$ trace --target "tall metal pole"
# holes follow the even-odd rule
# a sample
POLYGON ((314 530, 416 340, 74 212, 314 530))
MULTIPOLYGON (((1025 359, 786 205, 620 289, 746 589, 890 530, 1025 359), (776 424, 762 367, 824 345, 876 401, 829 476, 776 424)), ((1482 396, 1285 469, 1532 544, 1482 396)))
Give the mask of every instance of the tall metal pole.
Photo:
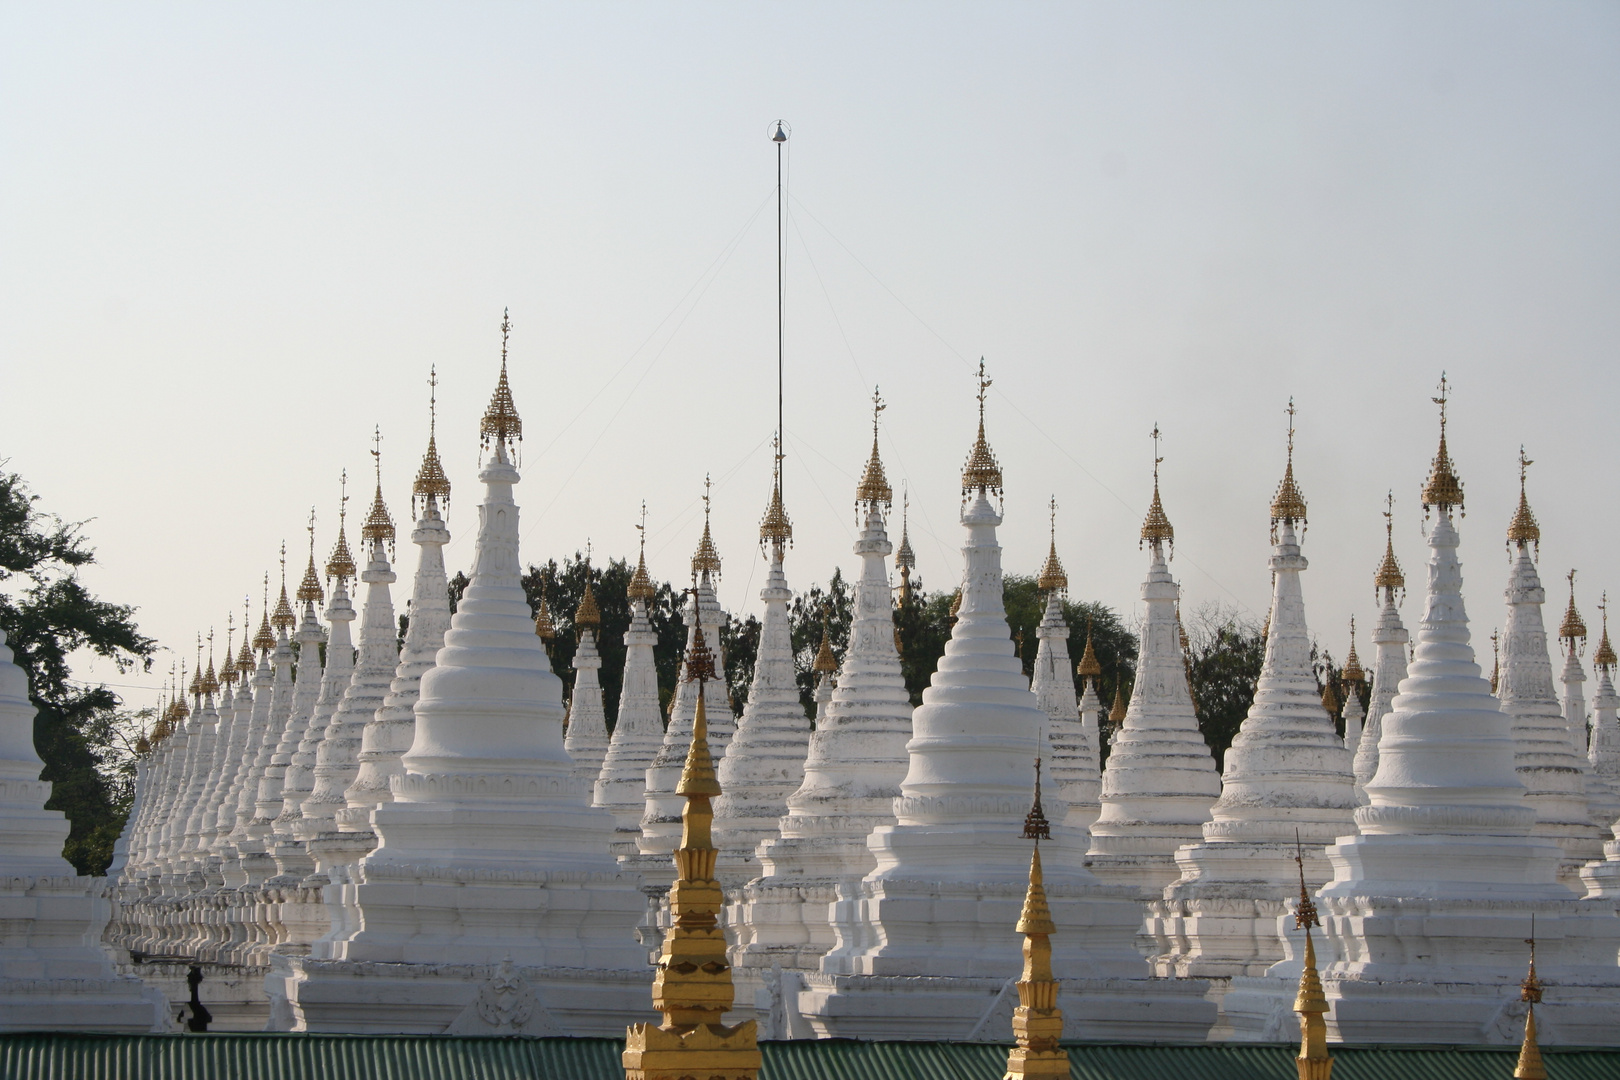
POLYGON ((778 120, 772 139, 777 148, 778 258, 778 422, 777 453, 778 457, 777 486, 779 493, 782 487, 780 461, 785 455, 785 433, 783 420, 785 335, 784 330, 784 218, 782 172, 782 148, 788 137, 783 121, 778 120))

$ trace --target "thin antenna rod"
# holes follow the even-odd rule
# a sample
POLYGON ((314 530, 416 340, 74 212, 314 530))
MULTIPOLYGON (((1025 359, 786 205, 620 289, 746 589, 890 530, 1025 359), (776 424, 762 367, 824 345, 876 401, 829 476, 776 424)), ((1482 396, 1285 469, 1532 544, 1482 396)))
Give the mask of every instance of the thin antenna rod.
POLYGON ((779 119, 771 137, 777 149, 778 273, 778 462, 777 490, 780 495, 782 484, 780 469, 780 461, 785 454, 784 407, 784 365, 785 343, 784 318, 785 291, 784 276, 784 234, 785 230, 782 175, 783 165, 782 148, 788 137, 784 122, 779 119))

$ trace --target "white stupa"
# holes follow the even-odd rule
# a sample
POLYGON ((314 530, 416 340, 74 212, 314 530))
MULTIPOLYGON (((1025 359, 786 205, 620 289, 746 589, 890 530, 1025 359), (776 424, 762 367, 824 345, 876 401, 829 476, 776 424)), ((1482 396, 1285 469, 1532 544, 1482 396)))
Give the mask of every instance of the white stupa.
MULTIPOLYGON (((1583 685, 1587 680, 1580 656, 1585 650, 1586 626, 1576 607, 1574 591, 1575 570, 1569 571, 1570 599, 1559 633, 1565 652, 1565 662, 1560 678, 1564 688, 1562 712, 1575 762, 1581 773, 1581 787, 1586 792, 1589 818, 1598 829, 1600 836, 1607 835, 1609 822, 1605 809, 1593 810, 1593 802, 1602 803, 1607 795, 1608 787, 1606 781, 1590 769, 1590 754, 1592 742, 1592 727, 1586 707, 1583 685)), ((1584 891, 1581 885, 1566 878, 1578 894, 1584 891)))
POLYGON ((609 745, 593 790, 593 805, 613 813, 616 835, 610 847, 616 857, 635 855, 645 811, 646 770, 654 763, 664 739, 664 725, 654 655, 657 638, 649 617, 648 606, 657 596, 645 564, 645 505, 642 523, 637 526, 641 539, 641 552, 626 593, 631 607, 631 624, 624 637, 626 653, 617 717, 609 745))
POLYGON ((590 580, 590 569, 587 561, 585 591, 573 617, 577 641, 573 664, 576 675, 568 710, 565 747, 574 764, 575 774, 587 785, 594 786, 607 752, 609 740, 599 674, 602 662, 595 640, 601 625, 601 615, 590 580))
POLYGON ((1273 590, 1264 660, 1251 707, 1225 756, 1220 798, 1215 802, 1201 842, 1181 847, 1174 856, 1182 875, 1167 888, 1150 921, 1164 950, 1153 962, 1160 975, 1219 977, 1260 974, 1283 957, 1275 926, 1297 888, 1296 842, 1302 844, 1306 878, 1323 881, 1329 874, 1322 848, 1354 830, 1352 815, 1356 805, 1351 757, 1323 703, 1312 667, 1312 644, 1306 623, 1300 575, 1308 567, 1296 536, 1306 528, 1306 503, 1292 473, 1293 405, 1290 401, 1288 465, 1271 506, 1273 552, 1269 561, 1273 590))
POLYGON ((1602 834, 1590 819, 1585 781, 1584 738, 1577 752, 1557 698, 1542 611, 1546 596, 1530 551, 1539 547, 1540 529, 1526 497, 1525 473, 1530 462, 1520 450, 1520 501, 1506 532, 1513 564, 1506 594, 1508 606, 1497 691, 1502 711, 1510 717, 1515 750, 1515 768, 1528 804, 1537 812, 1534 834, 1555 842, 1563 851, 1558 876, 1577 894, 1585 892, 1578 875, 1583 864, 1601 856, 1602 834))
POLYGON ((1046 758, 1050 762, 1048 776, 1069 809, 1064 824, 1073 829, 1088 830, 1100 811, 1099 801, 1101 780, 1094 726, 1089 737, 1082 721, 1067 642, 1071 633, 1062 606, 1069 582, 1055 548, 1055 498, 1051 502, 1052 530, 1048 556, 1037 579, 1037 587, 1046 594, 1045 610, 1036 631, 1039 643, 1031 685, 1040 707, 1046 715, 1046 758))
MULTIPOLYGON (((853 551, 862 561, 862 574, 855 584, 853 617, 840 673, 825 634, 813 668, 820 690, 816 728, 810 736, 800 785, 787 799, 777 836, 765 838, 757 848, 760 869, 727 914, 738 941, 732 960, 737 971, 815 972, 834 939, 828 913, 840 886, 852 890, 877 864, 865 841, 876 826, 894 823, 893 806, 910 761, 905 748, 911 734, 912 706, 895 646, 893 608, 886 558, 894 550, 886 532, 884 515, 893 500, 874 438, 873 449, 856 490, 856 511, 862 527, 853 551), (838 674, 836 689, 827 668, 838 674)), ((807 1034, 778 1012, 795 1013, 799 979, 771 987, 785 1007, 774 1011, 761 1002, 760 1018, 770 1036, 783 1037, 807 1034)))
POLYGON ((1358 804, 1366 805, 1365 787, 1376 773, 1383 719, 1389 712, 1400 682, 1406 675, 1408 633, 1401 621, 1397 607, 1397 595, 1404 600, 1406 586, 1404 574, 1393 550, 1393 497, 1391 493, 1386 500, 1386 553, 1375 574, 1375 596, 1381 599, 1380 617, 1372 635, 1375 648, 1373 679, 1367 712, 1359 742, 1354 753, 1354 767, 1358 804))
POLYGON ((650 976, 645 951, 631 936, 645 905, 634 877, 620 872, 608 852, 612 817, 590 806, 588 786, 577 780, 563 745, 561 686, 535 633, 520 579, 518 508, 511 493, 520 476, 511 459, 522 429, 506 376, 504 339, 501 377, 480 429, 489 454, 479 475, 485 487, 471 577, 433 667, 422 676, 414 740, 392 789, 394 798, 371 812, 380 843, 353 871, 360 928, 331 946, 331 959, 291 957, 285 1007, 295 1030, 606 1035, 645 1011, 650 976))
POLYGON ((144 989, 138 980, 118 975, 99 941, 112 913, 106 894, 109 879, 79 876, 61 854, 70 826, 62 812, 43 809, 52 785, 39 779, 44 764, 35 749, 33 735, 35 709, 29 699, 27 675, 15 662, 4 631, 0 629, 0 823, 0 894, 6 918, 0 921, 0 1031, 85 1030, 137 1032, 162 1030, 168 1020, 162 996, 144 989))
POLYGON ((261 709, 253 684, 257 669, 250 638, 250 613, 244 603, 243 640, 234 667, 237 683, 233 737, 225 758, 213 812, 212 838, 209 850, 220 866, 221 884, 232 891, 244 883, 238 854, 230 842, 241 795, 268 721, 268 693, 261 709))
POLYGON ((748 700, 716 773, 723 793, 714 803, 713 840, 718 852, 715 876, 729 889, 738 888, 761 872, 755 848, 778 835, 780 821, 787 808, 787 800, 802 784, 811 728, 797 685, 788 606, 792 597, 783 568, 786 549, 792 539, 792 528, 781 497, 781 452, 777 453, 771 497, 760 527, 761 544, 767 551, 770 566, 760 596, 765 606, 748 700))
MULTIPOLYGON (((1344 688, 1345 701, 1340 713, 1344 745, 1352 760, 1352 768, 1359 747, 1366 715, 1361 702, 1361 693, 1366 680, 1366 675, 1357 653, 1355 641, 1355 622, 1352 616, 1350 623, 1351 644, 1340 675, 1344 688)), ((1359 803, 1361 796, 1358 786, 1356 796, 1359 803)))
MULTIPOLYGON (((984 435, 983 406, 987 381, 980 366, 980 430, 963 476, 964 564, 962 602, 950 641, 913 720, 909 767, 894 805, 895 824, 878 826, 867 840, 877 865, 855 890, 843 889, 832 913, 838 941, 798 995, 798 1009, 818 1036, 917 1039, 1003 1038, 1010 1030, 1011 1003, 1004 997, 1020 971, 1017 923, 1027 885, 1027 852, 1018 827, 1031 798, 1047 719, 1036 703, 1013 647, 1005 614, 997 527, 1001 521, 1001 474, 984 435)), ((1145 985, 1146 966, 1131 944, 1141 916, 1127 890, 1101 887, 1083 866, 1085 833, 1054 827, 1047 882, 1054 919, 1067 930, 1054 943, 1054 966, 1084 974, 1079 1031, 1129 1033, 1148 1008, 1121 999, 1121 987, 1134 979, 1145 985)), ((1161 1038, 1180 1036, 1169 1003, 1155 1027, 1161 1038)))
MULTIPOLYGON (((1534 915, 1538 968, 1549 984, 1561 987, 1539 1013, 1544 1041, 1590 1044, 1614 1040, 1613 1004, 1620 989, 1620 922, 1611 903, 1574 899, 1556 877, 1561 853, 1554 842, 1532 834, 1538 817, 1517 774, 1512 722, 1491 696, 1469 642, 1453 513, 1462 509, 1463 495, 1446 447, 1443 381, 1440 446, 1423 493, 1424 506, 1434 511, 1425 616, 1418 632, 1415 656, 1381 733, 1379 770, 1366 787, 1369 803, 1355 812, 1360 833, 1327 848, 1335 878, 1321 891, 1327 935, 1337 957, 1321 974, 1333 1012, 1329 1029, 1348 1042, 1509 1042, 1519 1038, 1509 992, 1521 971, 1523 943, 1534 915)), ((1286 981, 1277 980, 1285 990, 1278 998, 1278 1027, 1286 1010, 1286 981)))
POLYGON ((1102 780, 1101 812, 1092 826, 1088 864, 1103 882, 1131 885, 1146 900, 1158 900, 1164 888, 1181 875, 1174 854, 1181 845, 1201 841, 1203 826, 1220 791, 1220 779, 1212 755, 1200 732, 1187 680, 1176 608, 1180 592, 1167 567, 1167 548, 1175 536, 1160 499, 1156 453, 1153 498, 1140 535, 1149 549, 1149 572, 1141 592, 1147 608, 1141 639, 1136 676, 1124 722, 1115 732, 1102 780))
POLYGON ((1610 831, 1613 838, 1604 842, 1604 858, 1590 863, 1580 871, 1588 899, 1607 899, 1620 906, 1620 804, 1620 738, 1620 698, 1615 691, 1613 674, 1618 662, 1607 631, 1606 595, 1601 606, 1604 622, 1601 640, 1593 659, 1598 679, 1598 689, 1594 699, 1594 716, 1591 751, 1592 774, 1604 785, 1599 790, 1603 798, 1593 800, 1594 812, 1613 812, 1610 831))

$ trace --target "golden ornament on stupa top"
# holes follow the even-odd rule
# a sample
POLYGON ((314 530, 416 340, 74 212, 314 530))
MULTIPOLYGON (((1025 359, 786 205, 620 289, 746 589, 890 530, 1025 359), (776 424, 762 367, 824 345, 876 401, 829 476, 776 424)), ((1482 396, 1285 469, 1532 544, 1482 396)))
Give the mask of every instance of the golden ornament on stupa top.
MULTIPOLYGON (((708 742, 704 684, 715 677, 714 655, 706 645, 700 621, 695 621, 691 646, 684 667, 687 680, 698 684, 692 737, 676 793, 685 797, 680 845, 673 854, 677 877, 667 894, 672 925, 661 946, 652 989, 653 1007, 663 1015, 663 1022, 630 1025, 621 1059, 627 1080, 756 1080, 761 1063, 755 1019, 727 1027, 722 1016, 733 1006, 735 993, 724 928, 720 923, 726 896, 714 873, 718 854, 712 841, 713 799, 722 794, 708 742)), ((691 590, 694 612, 701 613, 696 586, 691 590)))
POLYGON ((1500 682, 1500 665, 1499 632, 1493 629, 1491 637, 1493 652, 1493 667, 1490 679, 1490 691, 1493 695, 1498 693, 1500 682))
POLYGON ((430 368, 430 437, 426 452, 415 478, 412 489, 413 507, 416 498, 441 500, 447 503, 451 493, 451 484, 442 466, 436 446, 436 365, 430 368))
POLYGON ((627 587, 627 596, 632 600, 640 599, 644 601, 650 601, 656 597, 657 591, 650 579, 645 562, 645 528, 646 504, 642 501, 641 522, 636 526, 639 536, 640 550, 637 567, 627 587))
POLYGON ((1289 420, 1287 439, 1287 461, 1284 477, 1278 487, 1270 508, 1272 543, 1276 542, 1278 524, 1300 525, 1302 533, 1307 523, 1307 505, 1302 493, 1295 480, 1292 464, 1295 430, 1293 421, 1297 411, 1291 397, 1287 409, 1289 420))
POLYGON ((601 615, 591 583, 587 580, 581 600, 574 614, 573 620, 576 627, 585 628, 595 628, 601 625, 601 615))
POLYGON ((380 426, 374 432, 374 448, 371 452, 373 456, 376 473, 376 483, 374 500, 367 517, 362 525, 361 535, 363 540, 374 542, 386 542, 392 550, 396 537, 395 524, 385 505, 380 478, 380 426))
POLYGON ((1567 643, 1568 652, 1575 653, 1579 647, 1583 649, 1588 630, 1576 607, 1574 590, 1575 570, 1571 569, 1567 576, 1570 588, 1569 603, 1559 629, 1558 637, 1567 643))
POLYGON ((874 387, 873 444, 870 457, 856 491, 856 504, 892 506, 892 489, 886 477, 879 453, 879 415, 887 407, 874 387))
POLYGON ((1392 529, 1392 519, 1393 495, 1391 490, 1386 496, 1386 509, 1383 513, 1386 519, 1386 551, 1383 559, 1375 573, 1375 598, 1379 590, 1384 590, 1386 599, 1393 601, 1397 590, 1404 599, 1405 587, 1404 574, 1393 550, 1392 529))
POLYGON ((1003 479, 1002 472, 987 441, 985 430, 985 402, 988 388, 993 384, 985 375, 985 365, 982 357, 977 373, 979 418, 977 438, 971 451, 963 473, 962 486, 964 498, 976 492, 999 497, 1003 492, 1003 479))
POLYGON ((1350 620, 1350 646, 1348 655, 1341 674, 1342 681, 1357 684, 1365 682, 1365 672, 1359 660, 1356 649, 1355 638, 1355 621, 1353 615, 1350 620))
POLYGON ((1159 477, 1159 466, 1164 460, 1158 449, 1162 434, 1156 423, 1150 435, 1155 445, 1153 469, 1153 493, 1152 500, 1140 533, 1139 547, 1144 543, 1166 543, 1173 547, 1174 533, 1173 527, 1164 510, 1160 494, 1159 477))
POLYGON ((1526 487, 1526 470, 1534 461, 1528 458, 1522 445, 1519 456, 1520 476, 1520 496, 1517 508, 1510 522, 1506 535, 1510 548, 1515 547, 1521 550, 1531 543, 1535 546, 1535 555, 1539 558, 1540 529, 1537 520, 1528 503, 1526 487))
POLYGON ((828 627, 824 618, 823 623, 823 633, 817 654, 813 662, 812 669, 817 675, 825 675, 836 674, 838 666, 831 647, 828 627))
POLYGON ((543 584, 540 599, 535 618, 535 633, 542 640, 549 655, 552 642, 557 638, 557 632, 554 620, 550 610, 543 584))
POLYGON ((1019 1001, 1011 1021, 1016 1045, 1009 1053, 1004 1080, 1021 1080, 1028 1077, 1069 1078, 1070 1068, 1066 1052, 1061 1047, 1063 1016, 1056 1003, 1060 985, 1053 975, 1050 937, 1057 931, 1045 892, 1038 841, 1051 838, 1050 828, 1041 804, 1040 774, 1041 762, 1037 757, 1033 806, 1026 817, 1022 837, 1034 841, 1025 900, 1015 930, 1026 938, 1023 946, 1024 966, 1017 988, 1019 1001))
POLYGON ((1331 718, 1336 718, 1339 711, 1339 702, 1331 681, 1325 681, 1321 697, 1322 706, 1331 718))
POLYGON ((213 651, 214 633, 211 627, 208 635, 209 653, 207 667, 201 681, 201 691, 205 696, 218 693, 220 689, 220 682, 216 674, 213 651))
POLYGON ((326 565, 326 572, 329 578, 352 579, 356 572, 355 562, 346 540, 346 505, 348 497, 346 493, 346 468, 341 475, 340 524, 338 539, 326 565))
POLYGON ((1049 501, 1050 521, 1049 552, 1037 579, 1037 588, 1045 592, 1057 591, 1066 594, 1069 583, 1055 548, 1055 520, 1056 504, 1054 495, 1049 501))
POLYGON ((324 593, 314 559, 314 523, 316 519, 315 511, 312 507, 307 528, 309 535, 309 545, 308 560, 304 577, 295 594, 297 601, 320 603, 324 598, 324 593))
POLYGON ((1519 1055, 1513 1075, 1516 1080, 1548 1080, 1538 1043, 1534 1012, 1534 1006, 1542 1001, 1543 985, 1535 972, 1535 953, 1534 913, 1532 913, 1531 936, 1525 942, 1530 948, 1529 970, 1526 977, 1521 983, 1521 1001, 1527 1005, 1525 1028, 1519 1055))
POLYGON ((1594 665, 1598 670, 1612 672, 1620 661, 1611 645, 1607 629, 1607 599, 1605 590, 1598 606, 1601 614, 1602 626, 1600 642, 1593 658, 1594 665))
POLYGON ((1440 407, 1440 439, 1437 453, 1432 462, 1430 474, 1421 491, 1421 503, 1426 513, 1431 507, 1446 510, 1456 506, 1460 511, 1464 506, 1463 484, 1457 476, 1448 452, 1446 431, 1449 384, 1443 372, 1439 386, 1440 396, 1430 399, 1440 407))
POLYGON ((705 493, 703 497, 705 520, 704 530, 698 546, 691 560, 691 570, 694 575, 707 574, 717 578, 721 572, 721 560, 713 540, 710 525, 710 517, 712 508, 710 495, 711 483, 710 476, 705 476, 705 493))
POLYGON ((1126 719, 1128 711, 1123 689, 1123 680, 1116 678, 1116 692, 1109 716, 1110 723, 1116 727, 1122 726, 1126 719))
POLYGON ((219 681, 227 687, 234 686, 239 674, 233 655, 234 624, 233 616, 228 616, 227 640, 223 660, 219 669, 219 681))
POLYGON ((1302 850, 1296 829, 1296 862, 1299 868, 1300 896, 1295 915, 1295 927, 1305 931, 1305 946, 1302 969, 1294 1009, 1300 1019, 1301 1045, 1297 1060, 1298 1080, 1330 1080, 1333 1061, 1327 1050, 1325 1015, 1329 1010, 1318 971, 1311 928, 1321 926, 1316 907, 1305 884, 1302 850))
POLYGON ((1102 670, 1094 649, 1092 620, 1088 617, 1086 642, 1081 660, 1077 664, 1076 673, 1084 678, 1088 677, 1095 681, 1101 676, 1102 670))
POLYGON ((895 553, 895 565, 899 569, 902 579, 903 599, 909 599, 910 587, 909 579, 910 573, 916 567, 916 556, 909 539, 909 496, 904 494, 902 510, 902 534, 900 543, 895 553))
POLYGON ((481 444, 487 449, 493 439, 498 449, 513 441, 522 441, 522 422, 515 408, 507 373, 507 354, 510 325, 509 310, 503 310, 501 368, 497 386, 480 424, 481 444))
POLYGON ((278 603, 270 617, 271 625, 282 630, 291 629, 297 621, 289 601, 286 586, 286 545, 284 540, 281 546, 280 562, 281 566, 281 587, 278 603))
POLYGON ((773 480, 771 497, 760 525, 760 539, 762 544, 782 545, 791 544, 793 533, 792 525, 784 506, 781 490, 781 473, 783 457, 778 440, 773 467, 773 480))

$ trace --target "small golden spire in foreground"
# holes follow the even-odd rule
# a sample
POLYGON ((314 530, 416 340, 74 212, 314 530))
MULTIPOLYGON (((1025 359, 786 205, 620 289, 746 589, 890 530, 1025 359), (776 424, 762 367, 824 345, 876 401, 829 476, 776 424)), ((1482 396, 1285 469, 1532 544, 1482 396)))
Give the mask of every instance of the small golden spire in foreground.
POLYGON ((984 417, 987 392, 993 381, 985 377, 985 365, 982 357, 977 371, 979 420, 977 437, 963 472, 962 485, 964 500, 975 492, 1000 497, 1002 493, 1003 474, 986 439, 984 417))
POLYGON ((1455 506, 1462 511, 1464 504, 1463 484, 1457 476, 1448 452, 1446 435, 1447 417, 1446 407, 1449 400, 1449 385, 1444 372, 1439 384, 1440 396, 1430 399, 1440 407, 1440 438, 1438 451, 1432 463, 1431 472, 1421 491, 1421 503, 1426 513, 1431 507, 1447 510, 1455 506))
POLYGON ((1295 433, 1294 420, 1296 410, 1292 397, 1286 410, 1289 416, 1287 440, 1287 462, 1284 479, 1280 483, 1271 505, 1271 540, 1276 542, 1278 524, 1300 525, 1302 530, 1307 523, 1307 504, 1295 480, 1292 467, 1292 457, 1295 433))
POLYGON ((1049 554, 1037 578, 1037 587, 1044 592, 1058 591, 1062 594, 1067 594, 1068 580, 1055 548, 1055 523, 1056 503, 1054 494, 1049 501, 1050 527, 1049 554))
POLYGON ((1159 477, 1159 465, 1165 460, 1160 453, 1160 442, 1162 435, 1156 423, 1150 435, 1155 445, 1153 471, 1154 490, 1152 500, 1141 530, 1139 545, 1146 542, 1169 544, 1173 553, 1174 532, 1173 527, 1164 510, 1160 496, 1159 477))
POLYGON ((1305 883, 1302 849, 1296 829, 1296 862, 1299 868, 1300 896, 1295 915, 1295 926, 1305 930, 1305 949, 1301 974, 1294 1010, 1300 1016, 1301 1046, 1297 1060, 1298 1080, 1330 1080, 1333 1059, 1327 1052, 1325 1015, 1329 1010, 1318 972, 1315 951, 1310 929, 1321 926, 1316 908, 1305 883))
POLYGON ((1535 970, 1534 914, 1532 912, 1532 936, 1525 941, 1530 948, 1529 970, 1526 978, 1521 984, 1521 1001, 1527 1003, 1525 1030, 1519 1055, 1513 1075, 1516 1080, 1546 1080, 1547 1076, 1538 1044, 1534 1013, 1534 1005, 1541 1002, 1543 988, 1535 970))
POLYGON ((1566 648, 1571 655, 1575 654, 1578 648, 1583 649, 1587 633, 1587 628, 1576 607, 1574 590, 1575 570, 1571 569, 1567 576, 1570 588, 1570 597, 1568 606, 1559 630, 1559 638, 1567 643, 1566 648))
MULTIPOLYGON (((697 680, 698 692, 692 738, 676 793, 685 796, 680 847, 673 854, 678 876, 668 895, 673 926, 663 943, 652 988, 653 1007, 664 1015, 663 1023, 630 1025, 621 1059, 627 1080, 754 1080, 761 1065, 754 1019, 728 1028, 721 1020, 734 1001, 734 987, 721 915, 725 897, 714 871, 718 853, 712 842, 712 800, 721 794, 708 741, 704 685, 716 675, 713 653, 707 648, 698 614, 685 667, 687 680, 697 680)), ((696 586, 690 591, 698 613, 696 586)))
POLYGON ((1042 809, 1040 781, 1041 759, 1036 758, 1034 801, 1025 821, 1022 836, 1034 842, 1024 905, 1015 929, 1024 936, 1022 977, 1017 984, 1019 1003, 1013 1014, 1012 1024, 1016 1045, 1009 1053, 1004 1080, 1019 1080, 1026 1077, 1069 1077, 1070 1071, 1067 1055, 1060 1045, 1064 1021, 1057 1003, 1059 985, 1052 972, 1050 936, 1057 931, 1044 890, 1039 840, 1051 838, 1050 826, 1042 809))

